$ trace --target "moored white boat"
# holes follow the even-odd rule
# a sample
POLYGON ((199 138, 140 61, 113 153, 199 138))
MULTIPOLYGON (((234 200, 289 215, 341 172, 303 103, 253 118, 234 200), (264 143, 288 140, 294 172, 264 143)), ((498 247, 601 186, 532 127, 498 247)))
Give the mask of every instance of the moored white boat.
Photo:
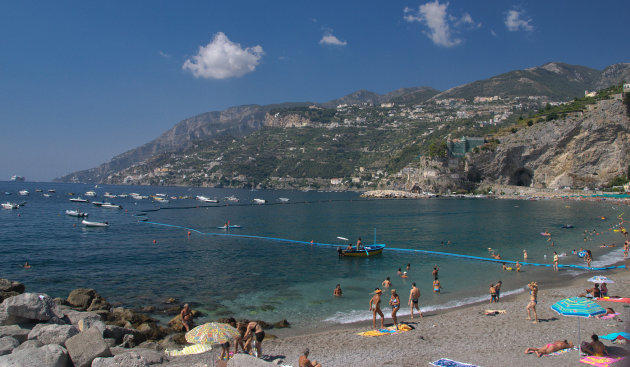
POLYGON ((122 209, 122 207, 123 206, 110 203, 103 203, 103 204, 99 206, 103 208, 116 209, 122 209))
POLYGON ((105 192, 103 196, 107 198, 116 198, 117 196, 117 195, 107 192, 105 192))
POLYGON ((288 198, 282 197, 281 196, 278 200, 282 202, 289 202, 290 199, 288 198))
POLYGON ((72 203, 73 202, 88 203, 89 201, 88 200, 81 197, 76 197, 78 198, 71 198, 69 199, 72 203))
POLYGON ((3 209, 18 209, 20 205, 8 202, 6 203, 2 203, 1 205, 3 209))
POLYGON ((92 221, 82 220, 82 224, 86 226, 87 227, 109 227, 109 226, 108 222, 98 222, 92 221))
POLYGON ((196 199, 203 202, 212 203, 217 203, 220 202, 216 199, 211 199, 207 197, 203 196, 197 196, 196 199))
POLYGON ((85 196, 91 197, 95 197, 97 195, 95 191, 87 191, 85 194, 85 196))
POLYGON ((29 191, 27 190, 20 190, 18 193, 20 194, 18 195, 25 196, 29 195, 29 191))
POLYGON ((66 210, 65 213, 70 216, 77 217, 87 217, 88 215, 88 213, 82 212, 78 210, 66 210))
POLYGON ((238 202, 239 200, 239 198, 234 196, 229 196, 224 198, 226 199, 224 200, 231 202, 238 202))
POLYGON ((265 204, 267 201, 265 199, 255 198, 253 200, 254 203, 259 204, 265 204))

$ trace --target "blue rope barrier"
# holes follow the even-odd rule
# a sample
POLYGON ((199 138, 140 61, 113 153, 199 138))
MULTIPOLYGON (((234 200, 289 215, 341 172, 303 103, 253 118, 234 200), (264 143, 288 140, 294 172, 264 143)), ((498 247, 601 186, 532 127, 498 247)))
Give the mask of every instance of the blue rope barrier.
MULTIPOLYGON (((204 232, 199 230, 182 226, 148 221, 142 221, 141 223, 174 228, 182 229, 203 235, 210 236, 219 236, 258 239, 290 243, 305 244, 326 247, 340 247, 340 244, 331 244, 305 241, 263 236, 226 233, 204 232)), ((391 251, 417 253, 429 254, 439 256, 446 256, 474 260, 510 264, 516 264, 516 261, 480 257, 476 256, 427 250, 411 249, 385 247, 384 250, 391 251)), ((625 265, 601 267, 587 267, 578 265, 564 264, 559 264, 558 268, 569 268, 585 270, 608 270, 618 268, 626 268, 625 265)), ((520 262, 521 265, 526 266, 552 267, 552 264, 543 264, 527 262, 520 262)))

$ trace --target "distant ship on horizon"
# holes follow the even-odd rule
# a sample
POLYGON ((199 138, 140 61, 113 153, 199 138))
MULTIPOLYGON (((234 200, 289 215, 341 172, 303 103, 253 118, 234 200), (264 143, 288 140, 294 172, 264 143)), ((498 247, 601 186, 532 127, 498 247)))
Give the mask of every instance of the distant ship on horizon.
POLYGON ((23 182, 25 181, 25 177, 16 175, 13 175, 10 180, 12 181, 19 182, 23 182))

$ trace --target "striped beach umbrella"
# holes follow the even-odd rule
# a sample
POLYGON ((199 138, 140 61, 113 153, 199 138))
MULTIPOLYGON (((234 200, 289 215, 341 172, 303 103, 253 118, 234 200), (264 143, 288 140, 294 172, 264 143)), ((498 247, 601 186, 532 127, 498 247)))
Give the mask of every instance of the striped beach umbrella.
POLYGON ((557 302, 552 305, 551 308, 558 313, 564 316, 578 316, 578 351, 581 349, 579 342, 581 340, 580 319, 582 317, 589 317, 606 314, 606 310, 595 302, 583 297, 572 297, 557 302))
POLYGON ((599 276, 595 276, 588 279, 589 282, 598 283, 614 283, 614 281, 610 279, 605 276, 597 275, 599 276))
POLYGON ((196 327, 185 334, 185 338, 189 343, 202 344, 222 344, 240 335, 239 331, 235 328, 227 324, 210 322, 196 327))

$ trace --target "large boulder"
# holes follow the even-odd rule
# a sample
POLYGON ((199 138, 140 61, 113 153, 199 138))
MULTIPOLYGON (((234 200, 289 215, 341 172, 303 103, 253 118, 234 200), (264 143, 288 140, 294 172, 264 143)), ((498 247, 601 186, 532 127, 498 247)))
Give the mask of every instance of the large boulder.
POLYGON ((96 358, 92 363, 92 367, 116 367, 120 366, 131 367, 144 367, 157 364, 161 364, 164 360, 163 353, 147 349, 137 348, 131 351, 119 354, 112 358, 96 358))
POLYGON ((96 328, 90 328, 66 340, 65 344, 71 359, 75 366, 76 367, 89 367, 94 359, 98 357, 110 357, 112 354, 107 344, 103 338, 100 331, 96 328))
POLYGON ((37 348, 29 348, 19 350, 7 355, 0 357, 0 367, 23 367, 27 366, 48 367, 67 367, 68 361, 68 355, 66 349, 59 345, 54 344, 50 344, 37 348))
POLYGON ((5 299, 0 306, 0 325, 9 325, 27 322, 38 321, 47 321, 57 323, 64 323, 61 320, 64 316, 58 309, 52 298, 45 294, 25 293, 5 299))
POLYGON ((153 322, 146 322, 135 328, 142 333, 147 339, 152 340, 156 340, 160 339, 169 334, 170 330, 160 326, 153 322))
POLYGON ((43 324, 38 324, 29 334, 27 339, 36 339, 40 341, 43 345, 50 344, 55 344, 64 345, 67 340, 80 332, 75 326, 69 325, 61 325, 51 324, 40 327, 38 326, 43 324))
POLYGON ((97 294, 92 300, 88 308, 87 307, 87 311, 99 311, 101 310, 108 311, 112 308, 111 304, 107 302, 104 298, 97 294))
POLYGON ((15 353, 20 350, 24 349, 33 348, 38 348, 44 345, 39 341, 35 339, 31 340, 28 340, 22 343, 12 351, 15 353))
POLYGON ((0 277, 0 303, 4 301, 4 299, 24 293, 26 287, 21 283, 17 282, 8 280, 0 277))
POLYGON ((146 315, 135 312, 132 310, 121 307, 116 307, 109 314, 106 323, 123 327, 127 327, 130 325, 134 327, 137 327, 144 323, 149 322, 157 322, 157 321, 146 315))
POLYGON ((134 342, 140 343, 146 340, 146 337, 139 331, 135 329, 129 328, 120 327, 115 325, 106 325, 106 329, 104 330, 103 335, 106 338, 112 338, 116 340, 116 344, 121 344, 125 335, 134 335, 134 342))
POLYGON ((70 306, 75 307, 82 310, 86 310, 91 304, 93 300, 97 294, 94 289, 86 288, 79 288, 71 291, 66 301, 70 306))
POLYGON ((79 331, 84 331, 94 326, 98 328, 103 333, 105 329, 105 325, 100 314, 93 312, 82 312, 74 310, 65 310, 64 313, 72 325, 73 325, 79 329, 79 331))
POLYGON ((9 354, 17 347, 21 344, 20 343, 17 339, 9 336, 5 336, 0 338, 0 356, 4 355, 9 354))
POLYGON ((28 339, 28 335, 31 330, 29 329, 23 328, 17 325, 9 325, 7 326, 0 326, 0 337, 10 336, 16 339, 21 343, 22 343, 28 339))

